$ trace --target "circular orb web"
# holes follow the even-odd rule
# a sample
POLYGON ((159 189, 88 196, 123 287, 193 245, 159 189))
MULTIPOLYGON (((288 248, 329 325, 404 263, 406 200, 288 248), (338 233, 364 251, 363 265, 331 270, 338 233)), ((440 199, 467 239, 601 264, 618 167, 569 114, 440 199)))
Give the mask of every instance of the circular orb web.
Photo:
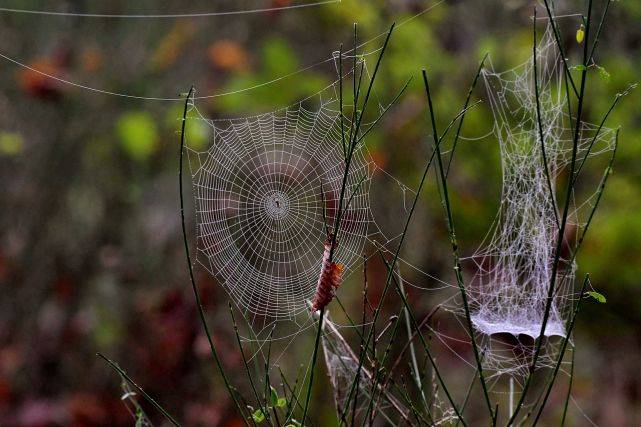
MULTIPOLYGON (((193 176, 198 216, 199 261, 213 274, 218 277, 234 302, 248 314, 275 318, 290 318, 309 308, 307 302, 315 293, 326 236, 324 214, 331 229, 339 200, 345 165, 343 154, 339 115, 329 110, 314 112, 298 109, 231 122, 227 128, 216 128, 213 145, 207 152, 198 153, 199 165, 193 176)), ((373 165, 364 149, 358 149, 352 161, 345 191, 345 200, 352 199, 342 219, 335 260, 345 264, 347 269, 360 261, 371 217, 368 192, 373 165)))

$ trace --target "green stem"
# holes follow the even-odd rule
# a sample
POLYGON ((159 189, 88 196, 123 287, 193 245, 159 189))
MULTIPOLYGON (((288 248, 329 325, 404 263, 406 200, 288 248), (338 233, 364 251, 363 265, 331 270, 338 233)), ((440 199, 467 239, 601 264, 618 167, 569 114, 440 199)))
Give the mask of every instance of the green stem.
MULTIPOLYGON (((186 135, 185 131, 189 101, 193 97, 194 87, 192 86, 187 95, 184 106, 181 129, 180 149, 179 158, 179 175, 178 179, 180 200, 180 210, 182 231, 185 254, 191 283, 201 323, 204 329, 210 348, 211 353, 215 363, 222 377, 228 393, 242 416, 243 412, 225 372, 212 339, 202 304, 201 298, 195 281, 186 230, 184 209, 183 180, 183 160, 185 147, 186 135)), ((247 423, 243 415, 242 417, 246 425, 247 423)))
MULTIPOLYGON (((551 276, 540 333, 536 340, 537 342, 532 361, 522 392, 514 412, 508 421, 508 426, 513 424, 522 407, 534 374, 542 347, 545 335, 545 331, 554 299, 555 288, 558 268, 561 260, 561 251, 564 240, 564 236, 574 187, 574 182, 573 178, 574 174, 581 128, 584 99, 587 70, 587 66, 586 62, 588 58, 587 43, 584 43, 583 67, 577 104, 576 125, 574 131, 572 154, 565 202, 560 227, 558 233, 554 260, 553 262, 551 276)), ((585 33, 586 40, 588 40, 591 20, 592 0, 589 0, 588 11, 585 33)), ((547 8, 547 0, 545 2, 547 8)))
POLYGON ((321 308, 315 342, 311 365, 310 378, 308 385, 306 397, 301 423, 304 426, 306 418, 311 397, 311 393, 314 379, 315 368, 317 361, 318 350, 320 341, 320 337, 322 329, 323 320, 325 312, 325 307, 321 308))
POLYGON ((238 346, 246 372, 247 377, 250 383, 250 386, 252 390, 258 405, 261 410, 266 416, 268 420, 270 416, 266 408, 263 406, 262 401, 258 393, 253 380, 253 376, 250 372, 249 367, 240 337, 231 302, 228 302, 229 308, 234 330, 236 337, 238 346))
MULTIPOLYGON (((418 327, 418 323, 413 313, 409 307, 409 303, 405 295, 400 292, 400 288, 398 282, 394 276, 392 280, 401 299, 405 308, 407 309, 414 328, 418 333, 419 338, 429 361, 439 382, 442 386, 448 400, 460 422, 465 426, 467 426, 467 422, 463 419, 461 411, 457 407, 440 371, 425 339, 422 333, 418 327)), ((388 271, 392 271, 393 264, 390 265, 384 257, 379 248, 379 254, 388 271)))
POLYGON ((565 423, 566 419, 569 401, 570 400, 574 374, 575 360, 575 348, 572 349, 572 354, 570 371, 568 388, 564 404, 564 408, 562 417, 561 422, 561 427, 563 427, 565 423))
POLYGON ((533 425, 537 424, 542 414, 554 384, 564 357, 566 348, 570 338, 585 292, 589 283, 589 276, 586 275, 586 277, 583 283, 579 297, 575 305, 572 315, 566 328, 566 334, 554 369, 549 379, 543 399, 540 405, 536 416, 534 420, 533 425))
MULTIPOLYGON (((440 148, 440 144, 435 144, 437 162, 443 193, 442 201, 444 205, 454 260, 454 269, 464 308, 467 325, 480 380, 487 407, 493 420, 495 420, 495 414, 492 407, 486 382, 475 336, 466 292, 463 280, 458 247, 452 213, 451 209, 447 184, 440 148)), ((430 117, 433 133, 434 142, 440 141, 436 124, 433 105, 426 70, 422 71, 428 103, 430 117)))
MULTIPOLYGON (((482 71, 484 64, 490 54, 486 53, 479 64, 478 68, 472 83, 469 88, 463 110, 467 110, 473 92, 476 86, 479 77, 482 71)), ((464 121, 465 115, 462 115, 456 132, 446 170, 446 177, 448 176, 457 146, 464 121)))
POLYGON ((550 176, 549 167, 546 151, 540 105, 540 99, 538 78, 537 65, 537 39, 536 22, 537 10, 534 6, 533 13, 534 18, 533 21, 533 76, 535 92, 536 110, 536 116, 542 156, 546 181, 549 193, 551 207, 554 214, 557 230, 560 226, 556 204, 556 199, 550 176))
MULTIPOLYGON (((405 222, 404 229, 402 233, 393 258, 392 264, 392 268, 395 266, 399 256, 400 251, 404 242, 406 234, 420 195, 430 166, 434 157, 434 153, 433 153, 425 168, 418 188, 416 193, 410 210, 405 222)), ((389 270, 387 276, 379 304, 376 309, 372 320, 372 324, 375 324, 377 320, 384 300, 387 294, 393 274, 393 270, 389 270)), ((354 391, 357 379, 361 371, 364 357, 360 357, 358 369, 347 398, 347 402, 350 402, 354 391)), ((373 332, 371 328, 363 346, 364 348, 368 348, 373 332)), ((346 410, 341 416, 341 424, 345 421, 346 410)))
POLYGON ((133 379, 129 377, 127 373, 114 362, 105 356, 101 353, 97 353, 98 356, 104 360, 123 378, 131 385, 148 401, 161 413, 175 426, 180 426, 180 424, 176 421, 174 417, 169 414, 158 402, 145 392, 139 385, 135 383, 133 379))

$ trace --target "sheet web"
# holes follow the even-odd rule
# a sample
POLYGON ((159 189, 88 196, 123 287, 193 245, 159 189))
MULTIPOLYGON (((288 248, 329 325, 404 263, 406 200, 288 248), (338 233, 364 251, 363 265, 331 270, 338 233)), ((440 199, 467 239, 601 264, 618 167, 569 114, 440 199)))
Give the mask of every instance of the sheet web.
MULTIPOLYGON (((563 65, 556 46, 552 29, 548 26, 536 48, 536 80, 539 90, 539 107, 537 112, 534 63, 532 58, 514 69, 500 73, 485 69, 483 75, 494 120, 495 135, 500 147, 502 174, 502 188, 499 211, 490 231, 478 250, 466 260, 475 273, 468 289, 474 329, 481 335, 485 365, 498 373, 527 374, 529 359, 534 349, 533 339, 539 337, 552 275, 563 200, 557 200, 557 186, 567 175, 572 156, 573 134, 562 78, 563 65)), ((580 296, 575 294, 576 263, 572 253, 586 216, 595 201, 598 189, 594 189, 579 201, 576 193, 571 194, 569 216, 561 252, 552 305, 544 334, 547 338, 540 361, 541 366, 552 364, 557 357, 554 336, 565 337, 570 303, 580 296)), ((582 161, 612 151, 615 143, 615 131, 583 123, 578 141, 576 166, 583 167, 582 161)))

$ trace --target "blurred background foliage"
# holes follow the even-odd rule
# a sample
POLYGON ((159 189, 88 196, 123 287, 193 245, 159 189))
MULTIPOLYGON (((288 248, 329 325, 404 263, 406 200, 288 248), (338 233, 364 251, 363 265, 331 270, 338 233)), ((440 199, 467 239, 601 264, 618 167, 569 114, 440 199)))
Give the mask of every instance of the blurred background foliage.
MULTIPOLYGON (((94 354, 98 350, 111 355, 189 425, 239 425, 212 368, 188 285, 181 246, 176 177, 181 103, 111 96, 67 85, 2 60, 0 64, 0 284, 0 420, 2 425, 128 425, 133 422, 121 403, 118 379, 94 354)), ((337 77, 333 60, 266 85, 260 85, 329 58, 342 42, 351 48, 352 22, 358 22, 361 41, 383 33, 394 19, 399 22, 433 6, 428 12, 396 29, 376 92, 381 100, 389 100, 411 75, 415 77, 406 94, 367 141, 377 164, 413 187, 428 153, 424 94, 418 73, 423 66, 430 71, 441 129, 458 112, 479 61, 487 51, 496 70, 510 68, 526 60, 532 51, 532 0, 449 0, 441 2, 418 0, 347 0, 319 7, 236 16, 182 19, 95 19, 0 13, 0 52, 41 71, 106 91, 154 97, 175 97, 194 83, 199 95, 232 93, 198 101, 198 108, 210 118, 233 117, 274 110, 320 91, 337 77)), ((579 259, 580 274, 590 272, 596 288, 607 296, 607 305, 585 304, 578 322, 575 397, 585 412, 600 425, 639 425, 640 421, 641 373, 638 358, 641 353, 641 214, 641 116, 639 92, 633 92, 613 113, 607 125, 622 128, 619 154, 605 197, 579 259)), ((483 237, 493 217, 499 198, 500 168, 496 143, 492 139, 462 143, 451 178, 461 244, 470 254, 483 237)), ((606 111, 615 94, 640 78, 641 3, 634 1, 614 2, 595 60, 607 73, 591 70, 587 114, 595 122, 606 111)), ((114 13, 213 11, 289 5, 290 0, 230 0, 181 2, 80 0, 61 1, 11 0, 4 7, 114 13)), ((426 213, 417 219, 421 235, 409 243, 409 259, 446 278, 451 265, 441 216, 433 187, 425 192, 426 213)), ((226 316, 226 298, 213 279, 200 271, 198 277, 208 311, 220 327, 216 334, 227 367, 241 368, 226 316)), ((468 113, 464 134, 471 137, 488 134, 493 124, 487 104, 468 113)), ((194 119, 186 129, 192 148, 206 148, 212 128, 194 119)), ((575 17, 560 21, 572 59, 579 53, 573 35, 580 23, 575 17)), ((558 1, 559 13, 583 10, 585 1, 558 1)), ((473 98, 485 99, 481 82, 473 98)), ((380 40, 364 47, 365 53, 379 47, 380 40)), ((596 183, 602 171, 593 169, 589 175, 596 183)), ((586 420, 575 414, 574 425, 585 425, 586 420)), ((605 2, 594 1, 599 12, 605 2)))

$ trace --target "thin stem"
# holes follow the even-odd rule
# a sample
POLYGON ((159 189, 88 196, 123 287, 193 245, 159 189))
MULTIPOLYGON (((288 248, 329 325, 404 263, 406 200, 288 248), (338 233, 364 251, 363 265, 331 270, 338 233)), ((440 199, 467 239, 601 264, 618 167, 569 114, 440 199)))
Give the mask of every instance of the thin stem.
POLYGON ((317 361, 318 350, 320 341, 320 337, 322 329, 323 320, 325 312, 325 307, 323 307, 320 312, 317 331, 316 335, 314 348, 313 352, 311 368, 310 375, 310 379, 308 385, 301 423, 304 426, 306 418, 311 397, 311 393, 313 384, 315 369, 317 361))
MULTIPOLYGON (((456 415, 464 426, 467 426, 467 422, 463 419, 461 411, 457 407, 449 390, 439 370, 435 360, 423 335, 417 327, 418 323, 410 307, 406 297, 400 290, 398 282, 393 275, 392 280, 401 299, 405 308, 407 309, 414 328, 418 333, 419 338, 429 361, 439 382, 442 386, 448 400, 456 415)), ((389 272, 393 266, 393 264, 389 264, 379 249, 379 255, 389 272)))
MULTIPOLYGON (((332 261, 334 252, 342 214, 343 210, 343 203, 347 181, 350 169, 351 160, 357 144, 358 133, 360 128, 362 118, 368 104, 369 99, 382 59, 384 55, 394 28, 396 23, 393 23, 388 32, 380 53, 362 105, 362 111, 352 132, 350 130, 350 141, 348 149, 348 156, 346 162, 339 200, 338 212, 335 219, 334 230, 330 252, 329 260, 332 261)), ((355 100, 354 109, 357 110, 357 98, 355 95, 355 100)), ((357 90, 357 94, 360 89, 360 80, 357 90)))
MULTIPOLYGON (((362 309, 361 332, 359 337, 360 341, 360 357, 363 357, 364 351, 363 344, 363 340, 365 333, 365 326, 367 310, 367 303, 368 305, 367 296, 368 287, 367 266, 367 259, 364 255, 363 268, 363 300, 362 309)), ((356 413, 357 404, 359 396, 360 384, 361 378, 361 374, 359 373, 356 378, 356 393, 352 407, 351 424, 353 424, 355 419, 356 413)))
MULTIPOLYGON (((281 377, 283 381, 284 385, 289 391, 292 397, 288 403, 288 409, 285 421, 285 425, 291 419, 296 406, 302 410, 304 409, 297 397, 296 393, 298 389, 298 383, 300 376, 300 370, 299 370, 293 387, 290 386, 281 370, 281 377)), ((309 425, 313 425, 310 419, 309 425)))
POLYGON ((574 308, 573 313, 566 328, 566 333, 554 370, 550 376, 542 402, 539 407, 538 411, 533 423, 535 425, 537 424, 546 404, 554 384, 564 357, 567 346, 581 305, 582 300, 588 285, 590 282, 589 275, 586 275, 577 301, 574 308))
MULTIPOLYGON (((408 337, 408 341, 410 348, 410 358, 415 381, 418 388, 419 388, 424 405, 427 407, 427 401, 423 387, 419 370, 418 363, 416 357, 416 353, 412 336, 412 332, 411 328, 409 315, 408 311, 404 307, 403 311, 403 315, 406 329, 408 337)), ((398 277, 399 275, 400 288, 401 292, 405 293, 404 283, 399 269, 398 277)))
POLYGON ((547 156, 546 152, 540 104, 540 98, 537 67, 537 39, 536 20, 537 10, 534 6, 533 11, 534 18, 533 21, 533 76, 535 92, 536 110, 536 116, 538 128, 538 132, 541 146, 541 150, 545 176, 550 198, 551 207, 554 214, 557 229, 560 227, 555 197, 554 189, 551 182, 550 174, 547 156))
POLYGON ((607 119, 619 101, 622 97, 626 96, 633 87, 632 85, 629 89, 625 91, 616 95, 614 100, 606 113, 603 117, 596 131, 594 136, 591 140, 588 146, 586 153, 583 158, 581 162, 577 168, 575 174, 573 178, 576 181, 583 167, 586 162, 588 157, 591 152, 592 148, 596 141, 607 119))
MULTIPOLYGON (((271 401, 271 391, 272 387, 269 372, 271 363, 271 348, 273 341, 272 339, 275 328, 275 324, 269 335, 268 340, 269 342, 267 356, 264 367, 265 371, 265 393, 266 391, 265 400, 267 401, 271 401)), ((272 410, 274 416, 274 420, 277 427, 280 427, 281 425, 277 412, 277 408, 273 405, 272 410)))
MULTIPOLYGON (((608 0, 605 7, 595 35, 595 38, 591 50, 587 63, 591 63, 599 41, 603 26, 605 22, 609 9, 612 0, 608 0)), ((586 44, 587 42, 587 36, 586 38, 586 44)))
MULTIPOLYGON (((353 107, 356 120, 356 125, 353 120, 350 129, 349 142, 347 154, 338 205, 338 211, 335 218, 331 243, 330 248, 329 261, 332 262, 343 212, 343 205, 350 168, 352 158, 357 146, 360 127, 363 113, 365 112, 369 99, 381 62, 386 50, 395 25, 395 22, 390 28, 379 55, 362 106, 362 112, 360 117, 357 112, 358 108, 358 95, 360 91, 362 72, 359 78, 358 85, 354 87, 354 103, 353 107)), ((316 354, 317 354, 324 310, 321 312, 317 334, 317 338, 314 349, 313 363, 315 366, 316 354)), ((313 370, 308 390, 307 401, 309 401, 313 375, 313 370)), ((345 413, 349 405, 349 398, 345 405, 342 420, 344 420, 345 413)), ((361 359, 357 376, 359 375, 362 362, 362 357, 361 359)), ((356 41, 356 27, 354 36, 356 41)), ((307 403, 305 409, 305 414, 307 410, 307 403)), ((350 390, 350 397, 353 390, 350 390)), ((342 79, 342 75, 338 78, 342 79)))
POLYGON ((512 415, 514 410, 514 377, 510 375, 509 382, 509 413, 508 417, 512 415))
POLYGON ((266 409, 263 405, 256 388, 253 380, 253 376, 250 372, 249 367, 240 337, 238 328, 233 311, 232 307, 231 302, 228 302, 231 317, 233 326, 237 341, 238 346, 246 372, 246 374, 250 383, 250 386, 256 399, 257 403, 263 414, 269 419, 270 415, 266 409))
MULTIPOLYGON (((369 419, 370 425, 372 424, 374 419, 379 402, 385 391, 379 380, 380 380, 382 372, 382 368, 385 364, 389 355, 391 349, 396 337, 400 320, 400 315, 394 319, 391 336, 383 353, 383 357, 379 359, 376 359, 375 370, 372 381, 372 393, 367 409, 363 418, 363 427, 368 419, 368 414, 372 413, 369 419), (378 395, 376 391, 380 391, 378 395)), ((409 421, 408 415, 402 412, 400 413, 406 421, 409 421)), ((383 334, 387 328, 385 328, 379 336, 383 334)), ((392 325, 391 321, 388 326, 392 325)))
MULTIPOLYGON (((475 373, 471 380, 467 390, 466 393, 464 400, 461 406, 461 412, 465 412, 464 411, 469 401, 471 394, 472 389, 475 382, 478 371, 479 370, 475 370, 475 373)), ((454 427, 458 427, 459 421, 458 419, 454 427)))
POLYGON ((129 377, 127 373, 114 362, 105 356, 101 353, 97 353, 97 355, 108 363, 111 367, 113 369, 142 395, 161 413, 167 418, 167 420, 175 426, 181 426, 176 419, 172 416, 154 399, 143 390, 139 385, 135 383, 133 379, 129 377))
MULTIPOLYGON (((357 363, 358 359, 356 355, 337 329, 335 325, 328 320, 326 320, 326 328, 329 332, 324 332, 324 336, 329 335, 333 335, 335 339, 345 347, 345 352, 342 351, 339 361, 345 369, 352 369, 347 365, 345 363, 345 359, 350 359, 353 363, 357 363)), ((407 420, 406 409, 398 402, 396 398, 387 391, 382 388, 381 384, 375 383, 376 388, 375 392, 378 391, 384 394, 390 403, 403 418, 407 420)), ((394 331, 393 336, 398 327, 398 315, 395 319, 390 319, 390 324, 394 323, 394 331)), ((327 340, 327 344, 332 347, 335 354, 339 350, 331 340, 327 340)), ((368 380, 372 380, 373 378, 371 373, 365 370, 364 372, 365 376, 368 380)), ((370 395, 370 401, 374 401, 374 395, 370 395)), ((391 349, 389 343, 387 349, 391 349)), ((381 362, 381 367, 384 362, 381 362)))
MULTIPOLYGON (((458 253, 458 246, 450 203, 448 190, 440 148, 440 144, 435 144, 435 149, 437 161, 438 171, 440 175, 441 185, 443 192, 442 201, 445 209, 447 225, 448 227, 454 259, 454 269, 464 308, 467 325, 480 380, 487 407, 493 420, 495 420, 495 414, 492 407, 480 357, 472 323, 467 294, 463 280, 459 254, 458 253)), ((433 133, 434 142, 440 141, 438 133, 430 89, 426 71, 425 69, 422 72, 428 102, 429 112, 433 133)))
POLYGON ((589 214, 580 236, 570 259, 567 265, 573 265, 579 250, 584 242, 587 233, 601 200, 608 179, 612 172, 613 164, 616 156, 618 145, 618 140, 619 130, 617 129, 615 136, 615 141, 613 151, 596 193, 596 199, 589 214))
POLYGON ((385 51, 392 33, 395 27, 396 23, 394 22, 391 26, 388 32, 380 54, 378 57, 370 82, 363 101, 362 108, 361 112, 357 120, 357 124, 355 130, 355 138, 358 134, 358 129, 359 129, 366 110, 373 86, 373 82, 375 79, 377 74, 385 51))
MULTIPOLYGON (((544 0, 544 4, 548 15, 550 24, 552 27, 555 38, 556 43, 559 50, 562 61, 564 66, 565 74, 567 78, 567 82, 569 82, 574 94, 577 96, 579 95, 576 85, 571 75, 561 37, 556 21, 549 4, 548 0, 544 0)), ((586 33, 585 39, 587 44, 587 40, 588 38, 586 33)))
MULTIPOLYGON (((381 302, 375 311, 372 323, 375 324, 379 314, 382 302, 387 294, 391 278, 397 287, 397 291, 401 297, 412 319, 414 326, 418 333, 429 360, 444 390, 453 409, 463 424, 466 425, 465 421, 463 420, 439 371, 424 338, 417 327, 417 323, 402 292, 398 289, 398 285, 393 275, 393 269, 396 264, 406 234, 414 211, 428 172, 430 167, 437 152, 435 149, 427 163, 409 213, 395 253, 393 259, 391 269, 389 269, 386 281, 381 298, 381 302)), ((347 398, 348 404, 351 398, 362 368, 363 358, 361 353, 358 369, 347 398)), ((467 109, 463 109, 449 124, 444 133, 444 136, 458 118, 466 113, 467 109)), ((368 347, 373 332, 372 328, 362 349, 368 347)), ((341 425, 345 420, 346 408, 341 417, 341 425)), ((436 146, 440 144, 441 140, 436 140, 436 146)), ((387 262, 381 254, 384 262, 387 266, 387 262)))
MULTIPOLYGON (((473 80, 469 88, 463 110, 467 110, 473 92, 476 86, 479 77, 481 73, 485 62, 489 55, 489 53, 486 53, 479 64, 477 71, 473 80)), ((446 170, 446 177, 448 176, 457 146, 464 121, 465 115, 462 115, 456 132, 446 170)))
MULTIPOLYGON (((180 210, 182 231, 184 247, 190 280, 196 303, 201 323, 204 329, 210 348, 211 353, 215 363, 222 377, 228 393, 242 416, 243 412, 225 372, 212 339, 202 304, 201 298, 195 281, 186 230, 184 208, 184 200, 182 180, 183 174, 183 163, 186 135, 185 131, 187 114, 190 98, 192 98, 194 93, 194 88, 192 85, 186 97, 184 107, 181 128, 180 150, 179 157, 179 175, 178 180, 180 200, 180 210)), ((247 423, 243 416, 245 424, 247 423)))
POLYGON ((564 408, 562 417, 561 422, 561 427, 563 427, 565 423, 566 419, 569 401, 570 400, 574 374, 575 360, 575 348, 572 349, 572 354, 570 371, 568 388, 564 404, 564 408))
POLYGON ((339 96, 340 118, 340 122, 342 141, 343 156, 345 160, 347 153, 346 146, 346 142, 344 125, 343 104, 343 68, 342 64, 343 50, 343 45, 341 42, 339 50, 339 96))
POLYGON ((348 140, 351 144, 358 115, 358 104, 363 73, 364 62, 361 62, 361 71, 358 73, 358 55, 357 32, 357 24, 354 22, 354 33, 353 37, 354 41, 353 56, 354 54, 353 67, 353 94, 352 117, 350 123, 350 127, 348 140), (359 75, 357 80, 357 73, 359 75))
MULTIPOLYGON (((412 333, 408 340, 400 351, 398 356, 394 363, 389 370, 388 376, 385 383, 389 382, 392 379, 391 376, 393 372, 401 361, 403 355, 410 345, 416 338, 418 335, 418 330, 423 328, 432 318, 440 308, 440 305, 438 305, 421 321, 412 333)), ((408 319, 411 320, 411 317, 408 311, 408 319)), ((408 310, 408 308, 404 307, 404 310, 408 310)))
POLYGON ((356 142, 357 144, 361 142, 385 115, 394 104, 395 104, 405 91, 413 79, 412 75, 407 81, 402 88, 387 106, 383 110, 375 120, 371 124, 365 132, 358 138, 356 142))
MULTIPOLYGON (((581 128, 584 99, 587 70, 588 49, 586 43, 584 44, 583 65, 580 87, 578 95, 576 123, 573 140, 572 157, 570 165, 568 184, 566 191, 566 198, 557 239, 554 261, 553 262, 551 276, 542 323, 531 365, 520 397, 514 412, 508 422, 508 426, 513 424, 522 406, 534 374, 543 343, 543 339, 554 299, 555 286, 557 277, 557 273, 561 258, 561 252, 569 211, 574 185, 574 181, 572 178, 574 174, 581 128)), ((589 0, 587 18, 585 32, 585 37, 588 41, 591 21, 592 0, 589 0)), ((548 7, 547 0, 545 0, 546 7, 548 7)))
MULTIPOLYGON (((430 158, 425 168, 411 207, 405 222, 404 228, 399 240, 392 262, 392 269, 395 266, 399 256, 400 251, 404 242, 408 228, 424 184, 429 168, 431 165, 434 158, 434 152, 430 158)), ((387 294, 393 275, 393 270, 388 270, 387 276, 379 304, 374 313, 372 324, 375 324, 378 318, 382 304, 387 294)), ((347 402, 350 402, 356 384, 356 380, 362 368, 363 358, 362 356, 359 361, 359 364, 356 375, 347 398, 347 402)), ((373 332, 371 328, 363 348, 368 348, 373 332)), ((345 410, 341 418, 341 423, 343 423, 345 419, 345 410)), ((451 403, 454 405, 452 400, 451 403)))

